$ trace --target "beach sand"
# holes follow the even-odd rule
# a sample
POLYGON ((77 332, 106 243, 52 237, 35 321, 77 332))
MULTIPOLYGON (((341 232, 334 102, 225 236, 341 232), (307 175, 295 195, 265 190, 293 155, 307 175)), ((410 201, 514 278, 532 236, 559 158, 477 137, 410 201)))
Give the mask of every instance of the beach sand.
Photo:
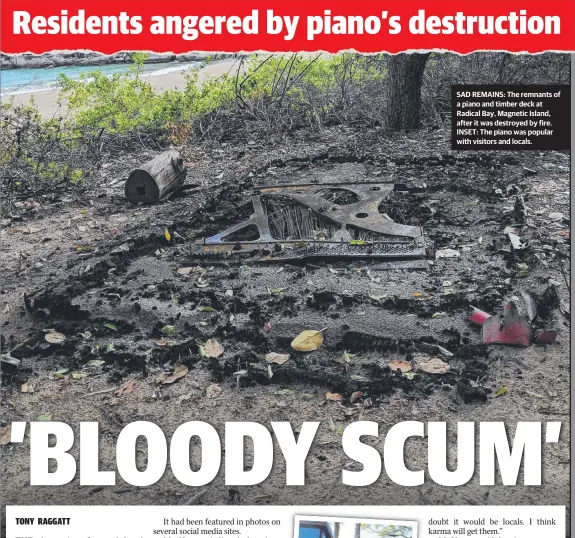
MULTIPOLYGON (((45 90, 11 95, 7 95, 2 97, 3 102, 11 100, 16 104, 28 104, 32 98, 41 114, 46 118, 66 113, 66 104, 58 104, 59 91, 55 88, 45 90)), ((183 68, 182 71, 175 71, 164 74, 147 76, 146 79, 157 91, 162 91, 170 89, 182 88, 185 84, 185 76, 186 72, 183 68)), ((217 76, 230 72, 235 73, 239 65, 239 59, 235 58, 229 58, 221 60, 215 61, 199 69, 199 79, 200 81, 210 77, 217 76)))

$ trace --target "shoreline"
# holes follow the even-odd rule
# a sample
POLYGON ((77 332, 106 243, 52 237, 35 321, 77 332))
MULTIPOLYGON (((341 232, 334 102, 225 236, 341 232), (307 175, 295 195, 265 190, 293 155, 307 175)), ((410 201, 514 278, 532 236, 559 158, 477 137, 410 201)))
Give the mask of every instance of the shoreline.
MULTIPOLYGON (((41 89, 18 93, 0 96, 0 102, 6 102, 10 101, 17 105, 25 105, 33 101, 37 107, 39 112, 43 117, 48 118, 56 114, 64 114, 67 110, 66 104, 58 104, 59 94, 59 90, 56 86, 51 88, 41 89)), ((155 91, 159 93, 163 91, 185 87, 186 76, 190 70, 183 67, 181 71, 173 71, 169 73, 155 74, 152 72, 145 77, 147 81, 151 84, 155 91)), ((230 57, 213 61, 208 64, 198 68, 198 76, 200 81, 213 77, 224 75, 234 69, 234 65, 238 63, 238 58, 230 57)))
MULTIPOLYGON (((89 67, 97 67, 106 65, 125 64, 134 63, 134 54, 140 51, 123 51, 108 55, 91 51, 69 50, 58 50, 37 55, 33 53, 6 54, 0 51, 0 69, 4 70, 17 69, 36 69, 56 67, 71 67, 76 66, 89 67)), ((238 53, 226 53, 190 52, 177 54, 171 53, 159 53, 151 51, 141 51, 146 53, 145 64, 164 63, 184 63, 205 61, 210 58, 215 60, 234 57, 238 57, 238 53)))

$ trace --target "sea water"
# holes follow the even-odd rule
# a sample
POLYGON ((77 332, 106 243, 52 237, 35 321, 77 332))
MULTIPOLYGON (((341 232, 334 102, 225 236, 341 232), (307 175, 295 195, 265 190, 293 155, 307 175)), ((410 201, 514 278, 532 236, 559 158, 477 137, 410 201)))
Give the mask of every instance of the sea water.
MULTIPOLYGON (((74 80, 80 79, 81 75, 97 71, 109 75, 128 72, 131 64, 114 64, 98 66, 72 66, 48 68, 29 68, 0 70, 0 95, 6 96, 49 89, 57 86, 59 76, 63 74, 74 80)), ((200 66, 202 62, 167 62, 165 63, 144 64, 142 71, 142 76, 156 76, 173 72, 184 71, 200 66)))

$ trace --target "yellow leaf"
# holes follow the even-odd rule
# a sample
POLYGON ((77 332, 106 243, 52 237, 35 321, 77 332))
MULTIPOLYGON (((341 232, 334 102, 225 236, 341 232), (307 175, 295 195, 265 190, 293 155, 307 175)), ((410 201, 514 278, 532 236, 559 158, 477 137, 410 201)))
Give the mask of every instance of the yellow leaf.
POLYGON ((168 229, 166 228, 164 232, 164 236, 165 238, 168 242, 171 241, 172 236, 171 235, 168 229))
POLYGON ((322 345, 324 340, 323 335, 321 331, 313 330, 303 330, 291 343, 291 347, 297 351, 305 352, 309 352, 313 351, 317 349, 322 345))
POLYGON ((408 372, 411 370, 411 366, 409 362, 405 361, 397 360, 391 360, 388 364, 388 365, 391 370, 398 370, 402 372, 403 373, 408 372))
POLYGON ((342 395, 338 393, 325 392, 325 399, 329 401, 342 401, 343 399, 342 395))

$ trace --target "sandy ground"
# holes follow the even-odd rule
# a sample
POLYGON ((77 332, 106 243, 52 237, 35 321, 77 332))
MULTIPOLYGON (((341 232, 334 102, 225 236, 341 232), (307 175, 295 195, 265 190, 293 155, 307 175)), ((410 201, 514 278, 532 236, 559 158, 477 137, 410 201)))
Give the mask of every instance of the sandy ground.
MULTIPOLYGON (((2 101, 12 100, 16 104, 26 104, 33 100, 37 106, 40 113, 46 117, 50 117, 51 115, 65 112, 66 108, 65 104, 58 104, 58 90, 55 88, 45 90, 18 94, 11 96, 3 96, 2 101)), ((145 77, 157 91, 163 91, 177 88, 184 87, 187 70, 183 69, 182 70, 160 75, 152 75, 145 77)), ((199 69, 199 80, 204 80, 209 77, 218 76, 228 73, 231 70, 237 69, 240 61, 236 58, 231 58, 215 61, 199 69)))

